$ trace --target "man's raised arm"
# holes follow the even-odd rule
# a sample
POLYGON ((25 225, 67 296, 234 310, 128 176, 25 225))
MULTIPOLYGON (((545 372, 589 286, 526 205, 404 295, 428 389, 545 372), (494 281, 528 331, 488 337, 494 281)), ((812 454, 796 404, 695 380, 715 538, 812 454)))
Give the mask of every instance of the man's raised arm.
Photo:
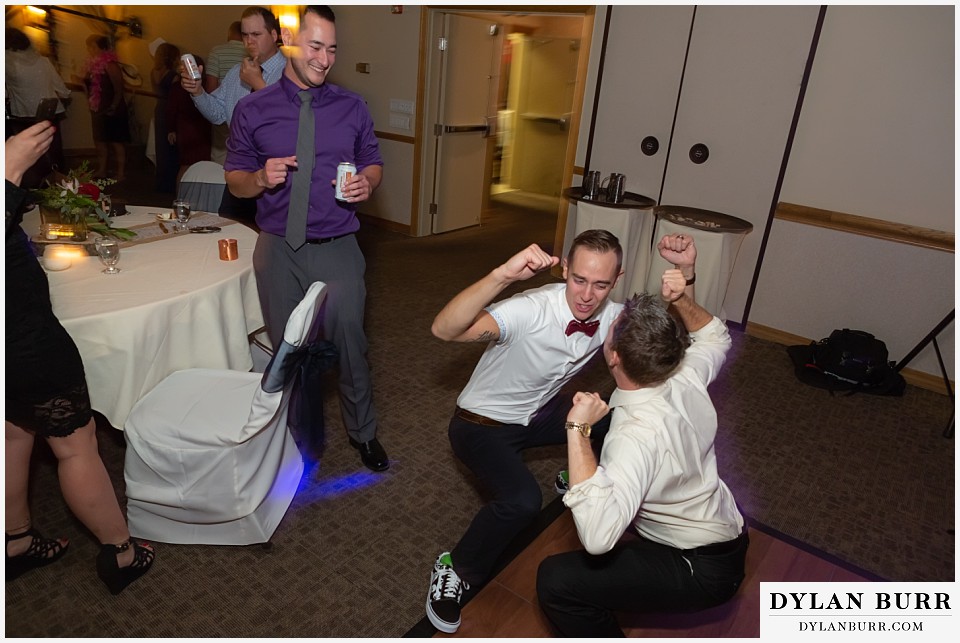
POLYGON ((696 275, 695 268, 697 254, 693 238, 688 235, 675 234, 665 236, 657 246, 661 257, 674 264, 674 269, 665 271, 663 276, 661 297, 667 304, 672 305, 686 328, 690 332, 698 330, 711 321, 713 315, 701 307, 694 299, 694 283, 696 275))
POLYGON ((551 268, 559 263, 559 259, 548 254, 536 244, 532 244, 478 281, 456 295, 437 315, 432 326, 432 331, 435 336, 446 341, 471 342, 486 342, 499 339, 499 328, 495 320, 483 309, 508 286, 514 282, 526 280, 544 270, 551 268))

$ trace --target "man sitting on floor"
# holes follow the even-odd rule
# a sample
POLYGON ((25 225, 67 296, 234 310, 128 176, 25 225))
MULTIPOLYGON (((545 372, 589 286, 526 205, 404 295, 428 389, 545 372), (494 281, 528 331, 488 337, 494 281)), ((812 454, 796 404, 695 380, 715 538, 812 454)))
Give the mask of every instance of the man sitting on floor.
POLYGON ((618 238, 604 230, 589 230, 577 236, 563 264, 564 283, 552 283, 489 305, 506 287, 555 266, 560 261, 533 244, 454 297, 435 318, 432 330, 437 337, 449 341, 488 343, 487 348, 460 397, 449 427, 449 438, 455 454, 470 468, 492 495, 492 502, 480 510, 452 552, 441 553, 434 565, 425 609, 431 622, 440 631, 452 633, 460 626, 462 592, 486 582, 500 554, 517 534, 537 517, 543 501, 539 484, 522 459, 522 449, 565 442, 563 424, 573 396, 557 393, 598 352, 606 332, 623 305, 607 300, 621 275, 622 251, 618 238))
POLYGON ((707 609, 733 597, 742 581, 748 541, 744 521, 727 486, 719 479, 714 448, 718 420, 707 390, 724 361, 732 342, 724 324, 698 305, 693 298, 696 251, 691 237, 671 234, 658 244, 661 255, 676 267, 663 273, 661 298, 667 307, 654 295, 642 294, 629 301, 612 325, 603 346, 604 356, 617 385, 608 405, 614 409, 598 463, 589 441, 592 425, 606 416, 609 408, 597 393, 577 393, 566 423, 570 486, 562 501, 571 509, 579 537, 586 550, 550 556, 540 564, 537 581, 538 602, 559 635, 575 637, 624 636, 612 612, 647 612, 707 609), (622 534, 632 525, 641 538, 620 542, 622 534))

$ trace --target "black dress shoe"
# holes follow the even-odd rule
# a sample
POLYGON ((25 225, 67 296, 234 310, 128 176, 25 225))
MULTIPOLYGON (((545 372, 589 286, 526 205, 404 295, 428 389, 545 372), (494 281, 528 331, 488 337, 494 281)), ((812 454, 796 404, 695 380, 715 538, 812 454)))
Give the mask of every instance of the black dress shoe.
POLYGON ((360 452, 361 460, 366 467, 377 472, 386 470, 389 466, 388 456, 379 441, 375 438, 361 444, 350 437, 350 444, 360 452))

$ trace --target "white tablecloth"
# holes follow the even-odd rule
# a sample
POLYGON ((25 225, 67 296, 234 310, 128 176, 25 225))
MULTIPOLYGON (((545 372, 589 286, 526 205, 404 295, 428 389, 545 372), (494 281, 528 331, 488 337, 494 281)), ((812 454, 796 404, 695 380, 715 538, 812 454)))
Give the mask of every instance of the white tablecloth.
MULTIPOLYGON (((104 414, 116 428, 121 429, 132 406, 165 377, 176 370, 198 367, 248 371, 253 364, 247 335, 264 325, 252 266, 252 255, 258 234, 242 224, 227 222, 219 233, 174 233, 172 221, 165 223, 171 233, 146 242, 122 247, 118 275, 104 275, 98 257, 82 257, 66 270, 47 273, 54 312, 76 343, 82 357, 93 408, 104 414), (233 261, 219 260, 218 239, 237 238, 239 259, 233 261)), ((115 227, 135 228, 147 224, 143 232, 153 234, 160 231, 154 215, 163 208, 126 206, 131 214, 113 219, 115 227)), ((23 228, 32 237, 39 231, 39 218, 35 210, 25 217, 23 228)))
MULTIPOLYGON (((737 232, 715 232, 682 225, 661 217, 657 221, 654 235, 658 242, 663 236, 671 234, 682 234, 692 236, 697 249, 696 272, 696 283, 694 289, 695 300, 707 311, 725 321, 727 317, 723 304, 734 266, 740 247, 748 230, 737 232)), ((663 271, 673 266, 660 257, 659 252, 654 252, 651 258, 646 288, 648 292, 660 292, 663 271)))

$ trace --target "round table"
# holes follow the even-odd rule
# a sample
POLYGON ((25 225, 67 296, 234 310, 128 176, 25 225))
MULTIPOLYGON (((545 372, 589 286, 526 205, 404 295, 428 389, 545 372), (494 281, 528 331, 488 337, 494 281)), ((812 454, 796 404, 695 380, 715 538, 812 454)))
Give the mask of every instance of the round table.
MULTIPOLYGON (((264 325, 251 260, 258 233, 243 225, 208 213, 196 213, 189 225, 219 225, 222 231, 213 233, 174 232, 173 221, 164 221, 165 234, 155 216, 165 208, 126 206, 130 214, 112 219, 112 226, 139 230, 139 238, 121 245, 118 275, 106 275, 97 256, 76 256, 71 267, 60 271, 47 271, 54 312, 77 345, 83 361, 93 408, 105 415, 114 427, 120 429, 133 405, 171 372, 191 368, 213 368, 247 371, 253 366, 248 336, 264 325), (233 261, 220 260, 218 239, 236 238, 239 258, 233 261)), ((24 217, 23 228, 31 238, 39 231, 39 215, 35 210, 24 217)))

